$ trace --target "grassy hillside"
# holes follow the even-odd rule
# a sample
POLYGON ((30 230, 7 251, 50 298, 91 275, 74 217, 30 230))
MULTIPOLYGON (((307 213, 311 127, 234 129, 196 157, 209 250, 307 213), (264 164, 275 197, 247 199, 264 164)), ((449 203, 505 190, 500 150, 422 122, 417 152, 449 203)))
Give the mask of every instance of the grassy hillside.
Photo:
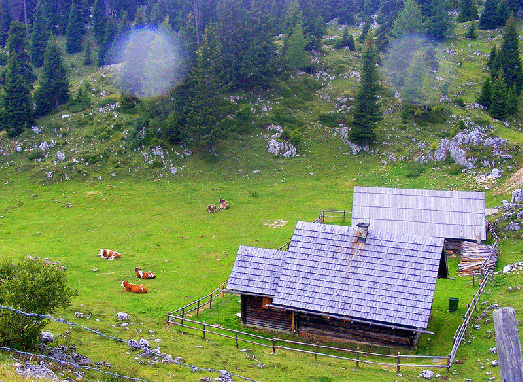
MULTIPOLYGON (((456 30, 456 37, 438 48, 451 99, 442 104, 449 117, 436 123, 403 116, 391 89, 384 89, 381 99, 383 110, 390 110, 380 123, 377 146, 370 154, 363 151, 356 155, 341 141, 337 121, 345 119, 358 85, 359 53, 326 48, 327 55, 319 58, 317 75, 300 74, 281 84, 281 88, 263 95, 241 94, 242 102, 250 102, 257 112, 253 131, 221 141, 215 153, 196 152, 191 155, 182 147, 145 148, 132 132, 136 131, 138 114, 120 110, 121 95, 111 82, 111 67, 100 70, 80 68, 77 56, 69 57, 74 91, 88 80, 92 107, 76 113, 66 108, 37 122, 37 129, 28 131, 15 141, 1 135, 2 158, 0 164, 0 257, 17 259, 28 255, 51 259, 66 266, 70 285, 79 292, 69 309, 55 313, 78 323, 124 339, 144 337, 173 357, 180 356, 189 364, 207 368, 222 369, 260 381, 415 381, 421 370, 404 368, 398 376, 394 368, 367 365, 356 369, 354 363, 281 351, 272 356, 270 349, 252 347, 250 352, 237 351, 233 342, 216 337, 202 339, 198 333, 184 333, 164 327, 166 313, 210 292, 228 277, 239 245, 277 248, 289 239, 298 220, 312 221, 322 209, 351 210, 353 185, 486 191, 487 207, 499 206, 502 199, 510 199, 510 190, 503 187, 513 172, 520 167, 519 147, 523 141, 519 117, 506 123, 493 120, 482 110, 467 108, 475 100, 486 72, 483 68, 492 44, 501 42, 498 32, 480 32, 479 40, 465 40, 466 24, 456 30), (492 171, 487 167, 464 172, 451 161, 419 164, 413 160, 423 151, 421 142, 428 148, 456 134, 456 122, 461 119, 510 141, 512 158, 498 163, 504 171, 500 180, 477 178, 492 171), (297 129, 304 135, 297 156, 286 160, 267 153, 268 124, 288 120, 288 129, 297 129), (126 294, 120 284, 123 279, 135 280, 134 267, 155 271, 158 279, 142 281, 150 291, 145 295, 126 294), (220 197, 229 200, 231 209, 208 215, 206 204, 217 203, 220 197), (97 254, 101 247, 120 251, 121 260, 103 261, 97 254), (121 310, 131 315, 131 325, 119 327, 115 314, 121 310), (281 218, 286 224, 280 228, 270 226, 281 218), (84 313, 84 318, 74 318, 74 312, 84 313)), ((58 336, 58 344, 76 345, 78 351, 96 361, 111 362, 110 371, 148 380, 191 381, 216 374, 174 365, 149 364, 123 345, 63 324, 53 323, 48 326, 58 336)), ((457 277, 457 259, 452 259, 450 271, 455 280, 438 280, 432 326, 435 336, 422 335, 417 354, 446 355, 450 351, 452 336, 475 289, 468 279, 457 277), (448 313, 448 297, 460 297, 458 312, 448 313)), ((439 379, 486 381, 493 376, 499 379, 499 370, 488 363, 497 357, 487 349, 495 346, 492 319, 476 321, 480 329, 471 329, 450 374, 441 371, 439 379)), ((507 275, 498 274, 481 301, 479 314, 492 304, 514 306, 520 317, 523 298, 515 287, 522 284, 522 275, 515 273, 507 275)), ((222 299, 202 317, 209 323, 224 323, 238 328, 236 296, 222 299)), ((500 246, 499 268, 522 259, 521 234, 506 233, 500 246)), ((15 380, 9 354, 1 353, 0 380, 15 380)), ((470 146, 470 154, 487 157, 492 153, 470 146)), ((88 379, 103 380, 102 374, 94 373, 88 379)), ((341 33, 333 26, 331 35, 341 33)), ((395 349, 376 349, 394 353, 395 349)))

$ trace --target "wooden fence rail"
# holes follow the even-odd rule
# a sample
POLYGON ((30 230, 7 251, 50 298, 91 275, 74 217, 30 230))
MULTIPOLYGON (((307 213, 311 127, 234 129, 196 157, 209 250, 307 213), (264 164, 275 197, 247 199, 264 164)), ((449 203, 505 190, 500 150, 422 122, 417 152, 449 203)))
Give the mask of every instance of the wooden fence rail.
POLYGON ((167 322, 169 322, 171 317, 176 317, 181 313, 182 317, 195 311, 196 311, 196 317, 198 317, 201 309, 203 309, 207 304, 211 309, 213 299, 218 296, 223 295, 226 285, 228 281, 225 281, 218 287, 214 290, 205 296, 171 312, 167 313, 167 322))
POLYGON ((314 355, 316 359, 319 356, 352 361, 358 368, 360 363, 377 365, 391 367, 395 367, 398 373, 402 367, 415 367, 448 369, 449 365, 449 356, 434 356, 403 354, 383 354, 350 349, 339 348, 313 343, 300 342, 273 337, 269 338, 236 330, 219 327, 190 319, 183 316, 171 316, 168 324, 201 332, 203 338, 210 334, 234 340, 237 348, 239 348, 239 342, 242 342, 268 348, 272 348, 272 352, 275 353, 277 349, 314 355), (446 361, 444 364, 430 364, 400 363, 406 359, 428 359, 446 361), (368 356, 389 359, 394 359, 398 362, 378 362, 360 358, 368 356), (340 353, 351 353, 355 355, 355 358, 321 352, 319 349, 333 351, 340 353), (314 350, 306 350, 291 346, 293 345, 314 348, 314 350), (254 340, 265 340, 267 343, 258 342, 254 340), (217 329, 225 333, 216 332, 217 329), (246 337, 248 337, 243 339, 240 335, 246 337), (286 347, 282 344, 288 344, 286 347))
POLYGON ((313 223, 323 223, 325 222, 325 218, 338 218, 342 217, 344 223, 346 220, 346 216, 352 214, 350 213, 352 212, 343 210, 344 211, 332 210, 322 210, 317 218, 313 220, 313 223))

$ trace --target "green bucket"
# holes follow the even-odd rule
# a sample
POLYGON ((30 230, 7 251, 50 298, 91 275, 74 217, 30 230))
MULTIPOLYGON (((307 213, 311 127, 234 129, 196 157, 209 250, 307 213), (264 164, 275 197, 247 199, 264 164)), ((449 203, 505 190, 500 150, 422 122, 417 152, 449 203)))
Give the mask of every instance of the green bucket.
POLYGON ((451 297, 449 299, 449 312, 454 312, 457 310, 459 301, 459 298, 455 298, 451 297))

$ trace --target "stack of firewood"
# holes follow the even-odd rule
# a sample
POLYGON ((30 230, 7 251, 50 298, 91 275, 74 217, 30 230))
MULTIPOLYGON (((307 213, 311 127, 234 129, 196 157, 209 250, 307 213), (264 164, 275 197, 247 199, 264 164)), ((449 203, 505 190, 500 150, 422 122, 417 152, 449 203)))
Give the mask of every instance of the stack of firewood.
POLYGON ((495 267, 497 260, 497 246, 484 245, 468 242, 463 242, 461 250, 461 261, 458 268, 460 276, 471 275, 474 273, 479 274, 488 268, 495 267))

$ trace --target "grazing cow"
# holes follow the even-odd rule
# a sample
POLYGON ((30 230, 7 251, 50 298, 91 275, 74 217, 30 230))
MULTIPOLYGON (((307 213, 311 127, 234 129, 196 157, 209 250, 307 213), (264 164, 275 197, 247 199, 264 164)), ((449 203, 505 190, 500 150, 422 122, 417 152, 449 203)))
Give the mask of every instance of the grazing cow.
POLYGON ((147 293, 147 290, 145 286, 141 285, 132 284, 124 280, 121 284, 125 289, 127 291, 134 293, 147 293))
POLYGON ((121 257, 121 256, 118 252, 106 249, 100 249, 100 251, 99 253, 101 258, 111 260, 113 260, 121 257))
POLYGON ((207 212, 209 213, 213 213, 217 212, 217 208, 216 205, 212 204, 209 204, 207 207, 207 212))
POLYGON ((228 201, 225 200, 221 198, 219 200, 220 206, 219 208, 223 210, 228 209, 229 207, 228 201))
POLYGON ((137 278, 146 279, 152 279, 156 278, 156 275, 152 272, 151 271, 145 272, 139 268, 135 268, 135 273, 136 271, 137 278))

